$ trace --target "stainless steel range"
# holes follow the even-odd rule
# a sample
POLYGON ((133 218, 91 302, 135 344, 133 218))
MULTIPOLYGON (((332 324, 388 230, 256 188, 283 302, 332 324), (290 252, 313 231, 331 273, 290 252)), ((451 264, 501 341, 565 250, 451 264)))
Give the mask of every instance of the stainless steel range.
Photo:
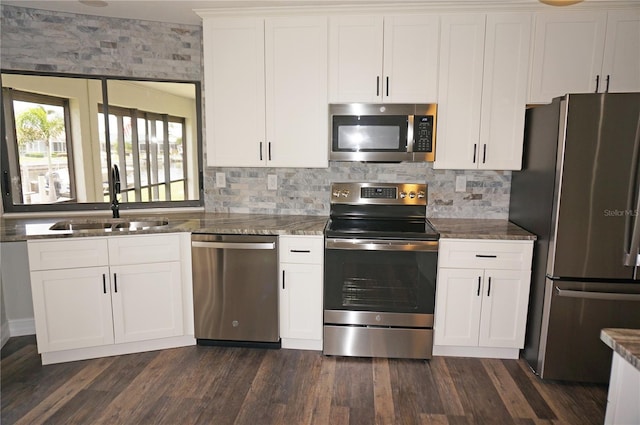
POLYGON ((330 215, 325 231, 324 318, 324 355, 429 359, 432 355, 433 315, 434 311, 438 244, 439 235, 426 217, 427 188, 424 184, 370 183, 334 183, 332 187, 330 215))

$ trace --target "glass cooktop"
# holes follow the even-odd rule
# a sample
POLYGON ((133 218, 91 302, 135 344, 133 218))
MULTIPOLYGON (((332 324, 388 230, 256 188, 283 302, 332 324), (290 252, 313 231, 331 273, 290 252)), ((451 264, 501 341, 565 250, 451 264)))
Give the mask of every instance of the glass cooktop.
POLYGON ((325 231, 326 236, 331 237, 344 237, 400 239, 438 240, 439 234, 427 219, 378 219, 356 218, 331 218, 328 222, 325 231))

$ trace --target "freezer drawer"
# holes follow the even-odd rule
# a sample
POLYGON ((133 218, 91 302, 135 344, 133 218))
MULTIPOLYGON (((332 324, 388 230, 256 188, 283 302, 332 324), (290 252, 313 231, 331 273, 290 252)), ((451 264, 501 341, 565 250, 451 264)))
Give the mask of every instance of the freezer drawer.
POLYGON ((612 350, 600 340, 600 332, 602 328, 640 328, 640 283, 606 283, 547 280, 545 307, 543 330, 546 326, 540 348, 541 352, 537 369, 543 379, 550 379, 605 383, 609 381, 611 365, 612 350))
POLYGON ((199 343, 208 344, 216 342, 243 342, 235 345, 248 345, 245 343, 260 343, 266 345, 280 345, 278 314, 278 261, 277 236, 226 235, 215 235, 193 234, 192 239, 192 247, 195 336, 199 343))

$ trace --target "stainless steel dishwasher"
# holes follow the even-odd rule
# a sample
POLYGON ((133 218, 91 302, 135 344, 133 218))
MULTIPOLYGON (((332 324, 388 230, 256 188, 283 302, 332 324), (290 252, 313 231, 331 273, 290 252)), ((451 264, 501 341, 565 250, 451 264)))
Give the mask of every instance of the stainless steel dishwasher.
POLYGON ((225 345, 258 346, 273 348, 280 348, 278 309, 278 269, 277 236, 245 235, 222 235, 193 233, 192 238, 192 248, 195 336, 199 345, 225 345))

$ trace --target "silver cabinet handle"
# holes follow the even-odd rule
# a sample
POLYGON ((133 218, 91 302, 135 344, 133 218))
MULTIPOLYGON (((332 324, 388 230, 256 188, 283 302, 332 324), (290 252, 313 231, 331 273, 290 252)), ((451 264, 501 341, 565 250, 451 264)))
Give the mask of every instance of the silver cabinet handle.
POLYGON ((275 249, 275 243, 273 242, 264 243, 260 242, 256 243, 245 243, 223 242, 214 242, 192 241, 192 247, 197 248, 205 248, 226 249, 249 250, 266 250, 275 249))
POLYGON ((592 292, 588 291, 570 290, 561 289, 556 286, 555 288, 557 295, 562 297, 577 298, 600 300, 632 301, 640 301, 640 294, 616 293, 592 292))

